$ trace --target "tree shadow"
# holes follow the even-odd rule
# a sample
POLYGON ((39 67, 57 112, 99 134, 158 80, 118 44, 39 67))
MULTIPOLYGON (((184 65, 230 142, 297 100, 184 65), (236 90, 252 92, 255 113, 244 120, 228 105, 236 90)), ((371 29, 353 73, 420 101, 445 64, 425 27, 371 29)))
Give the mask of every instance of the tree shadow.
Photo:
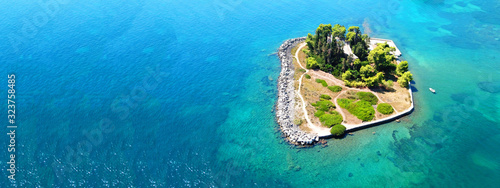
POLYGON ((413 85, 409 87, 412 89, 412 92, 419 92, 419 90, 415 87, 413 85))
POLYGON ((410 80, 410 87, 413 93, 414 92, 419 92, 419 90, 415 87, 416 83, 413 79, 411 82, 410 80))
POLYGON ((392 92, 396 92, 396 91, 393 87, 389 88, 385 88, 384 86, 379 86, 375 87, 369 87, 369 90, 373 92, 384 94, 387 92, 391 93, 392 92))

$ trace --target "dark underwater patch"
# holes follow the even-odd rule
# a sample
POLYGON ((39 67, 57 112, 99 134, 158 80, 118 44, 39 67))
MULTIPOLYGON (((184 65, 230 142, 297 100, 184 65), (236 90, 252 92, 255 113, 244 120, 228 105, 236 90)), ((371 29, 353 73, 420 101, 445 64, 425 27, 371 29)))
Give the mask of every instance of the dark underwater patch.
POLYGON ((480 89, 487 92, 492 93, 496 93, 500 92, 500 84, 491 82, 480 82, 477 84, 480 89))

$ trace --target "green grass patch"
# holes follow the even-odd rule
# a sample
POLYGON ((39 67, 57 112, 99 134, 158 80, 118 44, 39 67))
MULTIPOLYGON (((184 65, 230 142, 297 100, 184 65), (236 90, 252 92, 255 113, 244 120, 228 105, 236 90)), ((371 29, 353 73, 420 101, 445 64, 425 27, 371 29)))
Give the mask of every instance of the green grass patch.
POLYGON ((306 70, 301 68, 297 71, 304 73, 306 72, 306 70))
POLYGON ((328 85, 325 80, 319 79, 314 80, 318 83, 321 83, 323 87, 327 87, 328 85))
POLYGON ((338 86, 328 86, 327 88, 333 92, 340 92, 342 89, 342 87, 338 86))
POLYGON ((329 110, 335 108, 335 106, 332 101, 326 100, 322 100, 315 103, 310 104, 315 107, 316 107, 316 110, 318 110, 326 112, 331 111, 329 110))
POLYGON ((369 102, 372 105, 376 105, 378 101, 378 99, 373 93, 369 92, 357 92, 356 94, 359 98, 360 100, 369 102))
POLYGON ((373 119, 375 114, 375 110, 374 109, 369 102, 361 100, 361 101, 356 102, 349 105, 348 111, 359 119, 365 121, 369 121, 373 119))
POLYGON ((324 125, 328 127, 332 127, 332 126, 341 124, 343 120, 342 116, 340 114, 336 113, 332 114, 325 114, 321 116, 320 115, 320 120, 323 124, 324 125))
POLYGON ((311 79, 311 76, 309 74, 305 74, 305 78, 307 79, 311 79))
POLYGON ((324 94, 323 94, 321 94, 320 99, 329 100, 333 99, 328 95, 324 94))
POLYGON ((337 102, 340 107, 346 109, 348 109, 350 105, 353 101, 349 99, 341 98, 336 100, 338 101, 337 102))
POLYGON ((320 117, 325 114, 325 112, 320 110, 319 110, 315 112, 314 116, 319 118, 320 117))
POLYGON ((375 115, 375 111, 370 102, 369 102, 362 100, 353 103, 353 101, 349 99, 347 99, 341 98, 343 99, 338 99, 337 101, 340 107, 348 110, 348 111, 359 119, 365 121, 369 121, 373 119, 375 115))
POLYGON ((377 111, 381 113, 386 115, 391 114, 395 111, 394 110, 393 108, 390 104, 384 103, 382 103, 377 105, 377 111))
POLYGON ((338 137, 342 136, 342 134, 343 136, 346 130, 346 127, 342 125, 338 124, 336 125, 335 125, 331 128, 330 132, 333 136, 338 137))

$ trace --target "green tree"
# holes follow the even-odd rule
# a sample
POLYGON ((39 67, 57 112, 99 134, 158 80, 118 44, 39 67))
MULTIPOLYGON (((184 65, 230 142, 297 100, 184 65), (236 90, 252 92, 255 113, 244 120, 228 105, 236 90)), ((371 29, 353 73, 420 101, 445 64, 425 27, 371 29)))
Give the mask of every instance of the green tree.
POLYGON ((403 87, 407 88, 410 81, 414 79, 413 78, 412 75, 410 71, 407 72, 406 72, 401 76, 399 77, 397 81, 400 85, 402 87, 403 87))
POLYGON ((360 59, 356 59, 353 64, 353 65, 352 69, 355 70, 360 70, 361 67, 369 64, 369 62, 367 61, 361 61, 360 59))
POLYGON ((384 77, 384 73, 382 72, 378 72, 377 75, 367 78, 362 79, 365 81, 366 85, 366 86, 370 87, 380 85, 378 84, 382 83, 384 77))
POLYGON ((368 61, 371 63, 375 64, 375 66, 376 70, 387 73, 391 72, 395 69, 395 65, 392 63, 395 59, 394 55, 390 54, 391 50, 392 50, 387 43, 379 43, 376 48, 375 48, 371 51, 370 52, 368 56, 368 61))
POLYGON ((362 60, 366 60, 368 56, 369 51, 367 46, 365 42, 359 42, 353 46, 352 49, 353 53, 360 59, 362 60))
POLYGON ((349 71, 347 71, 342 74, 342 78, 344 81, 349 80, 351 79, 352 75, 351 71, 347 70, 349 71))
POLYGON ((315 46, 314 48, 316 52, 316 54, 321 55, 319 54, 324 54, 325 50, 327 50, 328 40, 329 37, 331 37, 332 29, 332 28, 331 24, 320 24, 318 28, 316 30, 316 35, 314 36, 315 42, 315 46))
MULTIPOLYGON (((306 41, 308 47, 310 51, 307 56, 316 58, 318 65, 320 70, 327 72, 333 71, 336 66, 345 55, 342 49, 341 42, 336 41, 331 38, 333 30, 331 24, 320 24, 316 30, 315 35, 308 34, 306 41), (330 41, 327 39, 331 39, 330 41)), ((336 26, 335 29, 336 35, 342 35, 342 26, 336 26)))
POLYGON ((354 43, 356 39, 357 36, 355 32, 348 32, 346 35, 346 41, 351 42, 349 43, 354 43))
POLYGON ((366 65, 360 68, 360 73, 362 77, 363 78, 367 78, 375 75, 376 72, 374 68, 370 65, 366 65))
POLYGON ((341 39, 345 39, 346 29, 344 26, 337 24, 335 24, 332 29, 332 34, 334 38, 337 37, 341 39))
POLYGON ((404 73, 408 71, 408 62, 406 61, 404 61, 400 63, 397 66, 397 67, 396 71, 399 76, 403 75, 404 73))
POLYGON ((306 43, 308 47, 309 50, 314 52, 315 51, 314 48, 316 46, 315 41, 315 36, 313 36, 313 35, 309 33, 306 39, 306 43))
POLYGON ((360 30, 359 26, 350 26, 348 30, 350 32, 359 32, 360 30))
POLYGON ((319 67, 318 63, 314 57, 308 57, 307 59, 306 68, 309 69, 315 69, 319 68, 319 67))

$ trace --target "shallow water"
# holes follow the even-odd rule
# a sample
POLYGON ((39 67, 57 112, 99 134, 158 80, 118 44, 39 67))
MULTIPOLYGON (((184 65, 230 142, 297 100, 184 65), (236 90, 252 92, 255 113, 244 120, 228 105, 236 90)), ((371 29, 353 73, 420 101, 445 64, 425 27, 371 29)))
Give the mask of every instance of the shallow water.
MULTIPOLYGON (((497 146, 500 142, 500 58, 499 53, 500 1, 344 1, 312 2, 290 1, 195 1, 190 3, 165 1, 68 1, 59 5, 56 12, 39 22, 35 33, 23 33, 26 22, 44 13, 44 8, 35 2, 25 1, 2 2, 0 30, 5 40, 0 46, 2 52, 0 68, 2 74, 15 73, 17 78, 18 168, 16 185, 21 187, 48 186, 116 186, 205 187, 210 186, 281 187, 318 186, 359 187, 373 186, 384 187, 491 187, 500 184, 500 151, 497 146), (285 144, 277 131, 273 109, 277 96, 276 82, 280 69, 278 57, 272 55, 284 40, 311 34, 320 23, 338 23, 348 26, 359 25, 373 37, 393 39, 409 62, 414 81, 416 110, 399 123, 394 122, 359 131, 340 140, 328 140, 328 147, 317 146, 306 149, 297 149, 285 144), (113 128, 103 128, 99 122, 111 123, 113 128), (429 86, 437 90, 436 95, 428 92, 429 86)), ((1 149, 1 165, 6 166, 7 149, 1 149)), ((12 184, 6 178, 0 178, 1 186, 12 184)), ((2 137, 0 144, 7 145, 7 137, 2 137)))

